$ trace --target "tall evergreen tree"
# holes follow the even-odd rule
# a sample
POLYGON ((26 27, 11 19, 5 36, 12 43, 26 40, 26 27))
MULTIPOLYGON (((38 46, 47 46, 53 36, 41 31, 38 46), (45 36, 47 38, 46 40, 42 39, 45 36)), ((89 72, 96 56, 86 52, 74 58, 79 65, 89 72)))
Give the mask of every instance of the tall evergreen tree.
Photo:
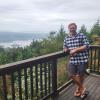
POLYGON ((98 19, 97 21, 93 26, 91 30, 91 35, 96 35, 100 36, 100 20, 98 19))
POLYGON ((81 33, 84 33, 90 40, 90 34, 91 33, 87 32, 86 26, 84 24, 80 27, 82 28, 78 31, 81 33))
POLYGON ((81 27, 80 31, 78 32, 82 33, 87 34, 87 31, 85 26, 84 23, 81 27))

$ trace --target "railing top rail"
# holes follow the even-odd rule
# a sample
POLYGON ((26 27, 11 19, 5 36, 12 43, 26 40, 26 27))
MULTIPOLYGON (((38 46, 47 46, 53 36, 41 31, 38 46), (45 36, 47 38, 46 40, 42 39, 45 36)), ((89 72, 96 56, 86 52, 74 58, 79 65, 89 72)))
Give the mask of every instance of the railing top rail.
POLYGON ((90 48, 95 47, 96 49, 96 47, 100 48, 100 45, 90 45, 90 48))

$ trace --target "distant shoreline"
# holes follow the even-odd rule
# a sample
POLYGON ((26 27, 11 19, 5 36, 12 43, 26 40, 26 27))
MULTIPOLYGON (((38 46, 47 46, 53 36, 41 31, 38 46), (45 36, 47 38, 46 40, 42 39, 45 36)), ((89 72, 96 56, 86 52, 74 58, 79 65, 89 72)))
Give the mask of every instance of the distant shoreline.
MULTIPOLYGON (((14 48, 21 47, 23 48, 30 45, 33 41, 34 40, 16 40, 18 41, 6 42, 0 42, 0 47, 7 48, 11 48, 16 47, 14 48)), ((43 39, 37 39, 37 41, 41 41, 43 39)))
POLYGON ((0 47, 6 48, 10 48, 17 47, 15 48, 19 47, 23 47, 23 48, 30 45, 32 42, 32 40, 25 40, 27 41, 23 40, 24 41, 16 40, 18 41, 8 42, 2 42, 0 43, 0 47))
POLYGON ((24 33, 26 34, 22 33, 17 33, 19 34, 15 33, 17 34, 13 33, 8 33, 10 32, 6 33, 1 33, 0 31, 0 47, 7 48, 20 47, 22 47, 29 46, 33 40, 38 40, 38 41, 42 39, 47 38, 48 34, 43 34, 41 33, 42 34, 30 33, 24 33))

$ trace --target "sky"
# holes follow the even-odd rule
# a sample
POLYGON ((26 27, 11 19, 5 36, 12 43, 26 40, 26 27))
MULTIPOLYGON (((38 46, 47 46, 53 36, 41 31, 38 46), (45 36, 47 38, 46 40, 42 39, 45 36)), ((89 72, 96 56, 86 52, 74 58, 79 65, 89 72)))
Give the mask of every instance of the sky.
POLYGON ((67 25, 72 22, 75 22, 78 26, 78 30, 84 23, 88 30, 89 30, 97 20, 98 19, 100 19, 100 0, 0 0, 0 31, 17 32, 35 32, 40 33, 38 32, 45 33, 52 31, 58 31, 59 29, 62 24, 67 32, 67 25))

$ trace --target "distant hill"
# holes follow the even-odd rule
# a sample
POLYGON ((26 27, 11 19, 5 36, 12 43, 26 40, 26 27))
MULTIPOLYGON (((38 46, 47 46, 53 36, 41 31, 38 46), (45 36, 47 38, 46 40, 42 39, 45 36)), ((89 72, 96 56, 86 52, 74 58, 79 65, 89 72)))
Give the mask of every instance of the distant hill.
POLYGON ((10 42, 20 40, 27 40, 40 39, 45 38, 49 35, 48 34, 44 33, 26 33, 12 32, 0 32, 0 42, 10 42))

